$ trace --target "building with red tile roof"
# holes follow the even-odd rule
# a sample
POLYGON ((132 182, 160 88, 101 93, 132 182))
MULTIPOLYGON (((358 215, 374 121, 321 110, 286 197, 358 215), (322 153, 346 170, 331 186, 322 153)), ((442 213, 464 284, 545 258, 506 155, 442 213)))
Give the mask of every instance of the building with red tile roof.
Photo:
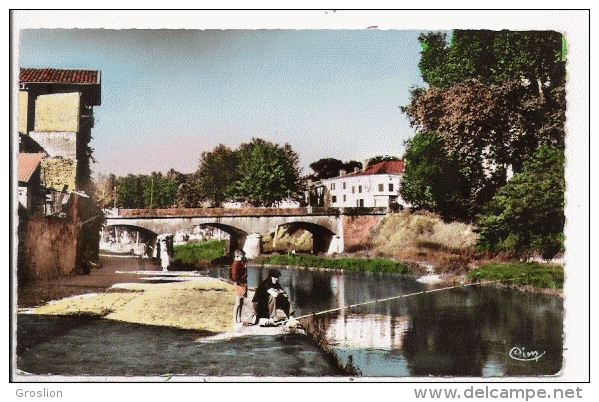
POLYGON ((405 160, 395 160, 393 161, 383 161, 367 167, 363 170, 357 170, 348 174, 341 170, 340 176, 322 180, 311 191, 318 192, 324 205, 330 207, 356 207, 387 208, 395 204, 407 206, 406 202, 402 199, 399 193, 401 178, 405 169, 405 160))
POLYGON ((67 186, 68 190, 83 190, 88 187, 90 182, 89 171, 89 142, 91 138, 91 130, 94 126, 93 107, 101 104, 101 72, 97 70, 40 68, 21 68, 19 76, 19 111, 18 128, 20 136, 20 152, 38 153, 43 152, 47 154, 46 159, 42 165, 43 186, 61 191, 67 186), (48 159, 53 159, 54 163, 49 163, 48 159), (53 168, 46 169, 46 165, 53 168))
POLYGON ((44 153, 18 153, 18 196, 20 207, 24 208, 31 213, 35 214, 43 212, 44 198, 45 193, 41 185, 41 165, 43 158, 47 155, 44 153))

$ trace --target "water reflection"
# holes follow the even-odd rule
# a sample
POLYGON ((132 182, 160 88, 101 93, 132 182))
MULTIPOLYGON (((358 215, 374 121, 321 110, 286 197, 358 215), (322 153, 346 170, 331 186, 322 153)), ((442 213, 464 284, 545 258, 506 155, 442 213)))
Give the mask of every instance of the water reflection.
MULTIPOLYGON (((469 376, 473 377, 554 375, 561 370, 562 362, 563 304, 561 298, 492 287, 472 286, 411 295, 431 289, 410 277, 377 273, 342 273, 280 268, 282 275, 279 281, 289 294, 297 315, 309 315, 332 309, 330 313, 313 316, 311 325, 319 328, 339 357, 346 362, 351 361, 364 376, 469 376), (518 361, 509 356, 509 350, 515 347, 546 354, 536 361, 518 361), (361 304, 372 301, 402 295, 410 296, 377 303, 361 304)), ((266 276, 269 268, 249 267, 249 286, 257 286, 260 279, 266 276)))

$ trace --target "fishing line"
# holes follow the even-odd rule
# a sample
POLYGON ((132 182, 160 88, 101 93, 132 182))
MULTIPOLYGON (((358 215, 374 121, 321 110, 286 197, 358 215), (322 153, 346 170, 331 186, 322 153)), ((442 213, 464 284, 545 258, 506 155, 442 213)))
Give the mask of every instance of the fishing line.
MULTIPOLYGON (((459 288, 483 284, 488 284, 492 283, 501 282, 501 280, 493 280, 495 281, 474 282, 474 283, 459 285, 450 286, 441 288, 433 289, 395 296, 373 300, 369 301, 336 308, 308 314, 297 317, 295 317, 295 321, 296 320, 307 318, 315 316, 348 309, 356 307, 388 301, 403 298, 424 294, 457 288, 459 288)), ((290 318, 285 320, 277 323, 278 324, 283 324, 286 322, 290 321, 290 318)))

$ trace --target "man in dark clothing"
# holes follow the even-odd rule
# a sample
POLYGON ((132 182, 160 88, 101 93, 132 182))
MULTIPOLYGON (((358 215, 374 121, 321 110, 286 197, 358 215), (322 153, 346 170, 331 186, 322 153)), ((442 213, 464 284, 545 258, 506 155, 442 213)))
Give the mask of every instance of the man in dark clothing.
POLYGON ((281 309, 285 314, 287 318, 293 318, 294 313, 291 310, 291 306, 286 292, 278 282, 281 273, 275 269, 271 269, 267 278, 260 283, 252 300, 254 309, 255 319, 254 324, 258 323, 261 317, 269 319, 269 323, 274 323, 276 319, 276 310, 281 309))

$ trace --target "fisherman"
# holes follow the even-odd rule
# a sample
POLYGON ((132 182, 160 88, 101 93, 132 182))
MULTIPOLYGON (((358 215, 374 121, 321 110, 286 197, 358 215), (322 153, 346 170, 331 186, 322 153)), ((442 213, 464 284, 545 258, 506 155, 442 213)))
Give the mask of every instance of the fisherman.
POLYGON ((265 325, 275 325, 277 321, 276 313, 277 309, 281 309, 285 314, 288 321, 294 319, 294 313, 291 308, 287 293, 278 282, 281 272, 275 269, 270 269, 267 278, 260 283, 252 299, 254 311, 254 319, 253 324, 257 324, 262 317, 267 319, 265 325))
POLYGON ((242 310, 245 297, 247 297, 248 288, 247 281, 247 259, 244 252, 241 250, 236 250, 234 253, 234 259, 230 273, 230 279, 234 282, 236 299, 234 310, 235 323, 242 323, 242 310))

